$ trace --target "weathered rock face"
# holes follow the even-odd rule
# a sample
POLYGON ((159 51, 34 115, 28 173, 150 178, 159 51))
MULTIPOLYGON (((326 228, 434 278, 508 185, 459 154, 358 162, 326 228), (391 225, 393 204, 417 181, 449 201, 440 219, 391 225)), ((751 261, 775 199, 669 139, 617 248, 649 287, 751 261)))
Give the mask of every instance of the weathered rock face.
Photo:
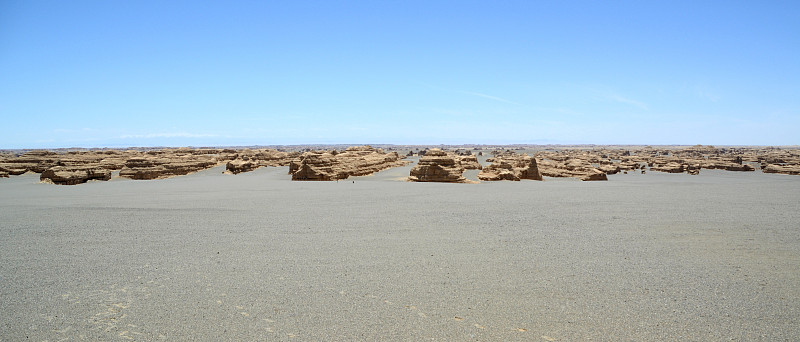
POLYGON ((237 174, 243 172, 247 172, 252 171, 259 167, 258 163, 253 161, 247 160, 236 159, 226 163, 226 171, 233 174, 237 174))
POLYGON ((292 161, 290 165, 290 173, 292 176, 292 180, 315 181, 331 181, 349 178, 349 174, 342 169, 341 167, 337 168, 338 164, 334 155, 328 152, 306 152, 299 158, 292 161))
POLYGON ((618 173, 622 170, 620 166, 618 165, 601 165, 597 168, 605 174, 609 175, 618 173))
POLYGON ((0 172, 3 172, 9 175, 14 175, 14 176, 23 174, 30 169, 29 165, 24 164, 20 163, 0 163, 0 172))
POLYGON ((785 165, 767 164, 763 169, 763 173, 775 173, 793 175, 800 175, 800 165, 785 165))
POLYGON ((599 172, 591 172, 584 175, 579 178, 583 181, 607 181, 607 175, 601 171, 599 172))
POLYGON ((74 185, 84 183, 90 180, 97 180, 106 181, 111 178, 111 170, 100 168, 93 166, 56 166, 42 172, 39 179, 44 182, 50 182, 61 185, 74 185))
POLYGON ((218 163, 214 157, 198 157, 191 155, 186 156, 162 157, 135 157, 128 159, 120 172, 120 176, 137 180, 147 180, 167 178, 173 176, 184 175, 209 168, 214 166, 218 163))
POLYGON ((411 169, 408 180, 420 182, 466 182, 466 178, 463 177, 464 167, 462 167, 459 159, 453 155, 449 155, 445 152, 437 148, 427 150, 424 156, 420 157, 418 164, 411 169))
POLYGON ((47 151, 30 151, 18 157, 8 158, 0 161, 0 171, 8 172, 11 175, 19 175, 28 172, 40 173, 47 169, 57 165, 59 159, 57 154, 47 151))
MULTIPOLYGON (((106 149, 54 151, 0 151, 0 177, 16 176, 27 172, 40 173, 61 166, 60 172, 75 172, 82 175, 82 168, 110 170, 120 170, 121 176, 137 179, 154 179, 186 174, 220 164, 226 165, 230 173, 246 172, 264 166, 291 165, 293 160, 298 161, 290 168, 296 179, 315 179, 332 180, 355 175, 364 175, 389 167, 405 164, 396 153, 385 153, 370 147, 354 147, 340 153, 330 151, 328 156, 323 156, 324 152, 315 152, 319 156, 310 156, 302 163, 300 152, 287 152, 270 149, 246 149, 188 148, 149 150, 144 149, 118 150, 106 149)), ((800 149, 754 147, 718 148, 700 145, 681 149, 670 147, 629 149, 615 148, 550 148, 536 154, 537 167, 541 175, 555 177, 572 177, 582 179, 603 179, 596 173, 611 174, 634 170, 644 174, 649 165, 653 171, 698 174, 704 169, 715 169, 731 171, 752 171, 759 167, 766 173, 777 173, 800 175, 800 149)), ((443 156, 437 156, 441 151, 434 151, 429 157, 455 159, 456 165, 445 161, 429 164, 430 171, 415 170, 422 178, 437 181, 461 181, 457 165, 462 169, 482 168, 471 152, 460 148, 455 154, 447 153, 443 156)), ((519 167, 507 161, 505 165, 500 162, 483 175, 488 179, 524 179, 512 170, 519 167)), ((62 177, 65 184, 84 178, 80 175, 62 177)), ((514 153, 509 149, 493 149, 497 156, 514 153)), ((46 182, 54 182, 59 177, 51 175, 44 178, 46 182)), ((103 180, 104 176, 89 176, 87 170, 87 179, 103 180)), ((417 166, 426 166, 427 161, 417 166)))
POLYGON ((352 176, 365 176, 389 168, 405 165, 410 162, 401 159, 397 152, 386 153, 382 150, 373 148, 369 146, 350 147, 341 153, 331 152, 306 152, 289 163, 290 168, 289 172, 292 176, 292 180, 327 181, 346 179, 352 176))
POLYGON ((488 160, 493 163, 486 167, 477 175, 480 180, 489 181, 505 180, 518 181, 521 179, 542 180, 542 176, 539 170, 536 160, 526 154, 519 155, 513 153, 509 154, 502 154, 488 160))
POLYGON ((254 150, 246 149, 237 153, 226 156, 234 160, 229 161, 226 165, 226 172, 235 174, 252 171, 259 167, 265 166, 270 167, 285 166, 290 165, 292 160, 300 156, 300 152, 294 152, 290 153, 278 151, 273 149, 264 149, 254 150))
MULTIPOLYGON (((543 176, 554 177, 570 177, 580 179, 584 181, 608 180, 605 172, 593 166, 593 162, 601 162, 597 156, 583 154, 579 155, 558 155, 551 152, 537 154, 538 158, 543 158, 538 162, 539 170, 543 176)), ((618 169, 614 168, 614 173, 618 172, 618 169)), ((611 168, 606 163, 605 168, 611 168)))
POLYGON ((461 166, 465 168, 466 169, 475 169, 480 170, 484 167, 480 164, 476 156, 472 155, 460 155, 462 156, 458 156, 461 166))
POLYGON ((656 171, 670 173, 684 173, 686 164, 682 164, 675 162, 669 162, 665 164, 655 164, 649 169, 652 171, 656 171))

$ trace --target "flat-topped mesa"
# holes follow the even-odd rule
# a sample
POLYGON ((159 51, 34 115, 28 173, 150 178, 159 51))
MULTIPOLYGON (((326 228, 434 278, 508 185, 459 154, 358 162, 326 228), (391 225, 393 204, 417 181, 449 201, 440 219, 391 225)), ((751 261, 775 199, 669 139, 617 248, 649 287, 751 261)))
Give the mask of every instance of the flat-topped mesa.
POLYGON ((40 181, 48 183, 63 185, 74 185, 84 183, 90 180, 95 180, 106 181, 111 179, 111 170, 94 165, 89 165, 87 166, 58 166, 47 169, 40 176, 40 181))
POLYGON ((373 148, 369 146, 353 146, 340 153, 336 151, 324 152, 306 152, 291 161, 289 172, 292 176, 292 180, 305 181, 332 181, 349 178, 351 176, 362 176, 371 174, 386 169, 405 165, 411 162, 401 159, 397 152, 386 153, 382 150, 373 148))
POLYGON ((451 155, 437 148, 434 148, 427 151, 420 159, 417 165, 413 167, 410 171, 409 181, 424 182, 450 182, 463 183, 467 181, 463 174, 465 170, 461 164, 457 156, 451 155))
POLYGON ((521 179, 542 180, 542 176, 538 168, 536 159, 526 154, 521 155, 512 153, 513 154, 502 154, 487 160, 492 162, 489 166, 485 167, 478 175, 479 179, 485 181, 494 181, 503 180, 520 181, 521 179))
POLYGON ((237 174, 243 172, 248 172, 264 166, 269 167, 285 166, 289 165, 293 159, 300 156, 300 152, 290 152, 292 153, 283 152, 272 149, 261 149, 255 150, 245 149, 232 156, 234 159, 226 163, 226 173, 237 174))
POLYGON ((197 172, 217 165, 217 161, 214 157, 205 155, 197 156, 189 154, 187 155, 174 155, 153 157, 151 156, 142 156, 129 158, 120 172, 120 176, 137 180, 145 180, 160 179, 197 172))

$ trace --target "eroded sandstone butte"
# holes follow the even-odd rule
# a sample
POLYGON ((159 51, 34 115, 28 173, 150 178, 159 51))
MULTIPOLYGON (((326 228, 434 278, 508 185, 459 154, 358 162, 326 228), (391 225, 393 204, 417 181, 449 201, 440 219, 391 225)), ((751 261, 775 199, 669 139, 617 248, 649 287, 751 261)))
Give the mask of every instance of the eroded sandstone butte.
POLYGON ((459 157, 448 153, 437 148, 434 148, 427 151, 424 156, 420 157, 418 164, 410 170, 409 181, 422 182, 452 182, 463 183, 467 181, 463 174, 465 169, 461 164, 459 157))
POLYGON ((349 178, 351 176, 362 176, 371 174, 386 169, 405 165, 411 162, 401 159, 397 152, 388 153, 370 146, 355 146, 347 148, 344 152, 330 151, 312 151, 304 153, 290 162, 290 168, 289 172, 292 176, 292 180, 303 181, 332 181, 349 178))
POLYGON ((112 170, 95 166, 57 166, 45 170, 40 176, 40 180, 44 182, 51 182, 55 184, 66 185, 74 185, 84 183, 90 180, 97 180, 106 181, 111 179, 112 170))
POLYGON ((483 168, 478 175, 479 179, 485 181, 494 181, 503 180, 520 181, 521 179, 542 180, 542 176, 538 168, 536 159, 526 154, 517 154, 512 152, 499 154, 492 158, 487 159, 491 164, 483 168))
POLYGON ((218 160, 212 156, 174 155, 166 156, 162 155, 160 156, 146 156, 134 157, 127 160, 120 172, 120 176, 137 180, 144 180, 161 179, 175 176, 184 175, 206 169, 218 165, 218 160))
MULTIPOLYGON (((578 178, 584 181, 592 181, 607 180, 606 172, 599 169, 595 164, 600 164, 598 157, 590 153, 585 153, 566 155, 553 152, 541 152, 536 154, 539 159, 538 166, 539 170, 543 176, 554 177, 567 177, 578 178)), ((616 167, 611 170, 611 172, 618 172, 616 167)))
POLYGON ((258 149, 256 150, 246 149, 236 153, 233 160, 226 163, 226 172, 233 174, 252 171, 260 167, 269 167, 286 166, 290 164, 292 160, 300 156, 300 152, 284 152, 271 149, 258 149))

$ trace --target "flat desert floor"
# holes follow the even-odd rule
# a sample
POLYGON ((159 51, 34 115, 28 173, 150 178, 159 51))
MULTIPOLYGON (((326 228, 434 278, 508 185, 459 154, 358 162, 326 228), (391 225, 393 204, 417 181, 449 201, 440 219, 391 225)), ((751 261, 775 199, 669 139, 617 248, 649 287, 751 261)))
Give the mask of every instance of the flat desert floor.
POLYGON ((73 186, 40 185, 37 174, 0 179, 0 341, 47 340, 369 341, 574 341, 578 340, 649 341, 800 341, 800 176, 703 170, 699 176, 660 173, 612 175, 606 183, 558 180, 462 184, 404 183, 411 165, 341 182, 291 182, 284 168, 265 168, 237 175, 224 175, 219 167, 187 176, 155 181, 114 180, 73 186))

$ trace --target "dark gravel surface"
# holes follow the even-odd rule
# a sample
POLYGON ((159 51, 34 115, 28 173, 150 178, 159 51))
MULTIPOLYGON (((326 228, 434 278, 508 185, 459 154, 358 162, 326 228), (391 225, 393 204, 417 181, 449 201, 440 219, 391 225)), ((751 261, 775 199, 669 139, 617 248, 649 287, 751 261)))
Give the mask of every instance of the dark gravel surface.
POLYGON ((38 174, 0 179, 0 341, 44 340, 305 341, 579 341, 800 341, 800 177, 705 170, 698 176, 651 173, 610 176, 608 183, 558 180, 461 184, 410 183, 397 180, 407 177, 410 166, 341 182, 291 182, 284 168, 263 168, 247 174, 225 175, 217 168, 192 175, 157 181, 116 180, 73 186, 38 184, 38 174))

